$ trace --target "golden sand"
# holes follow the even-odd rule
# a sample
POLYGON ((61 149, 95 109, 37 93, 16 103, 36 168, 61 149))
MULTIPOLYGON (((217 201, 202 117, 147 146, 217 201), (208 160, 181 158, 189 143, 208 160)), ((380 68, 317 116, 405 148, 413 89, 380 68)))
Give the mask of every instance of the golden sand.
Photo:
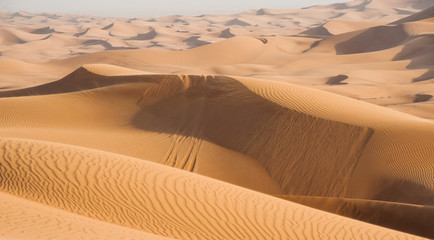
POLYGON ((11 239, 366 239, 404 239, 433 238, 434 193, 434 11, 429 2, 420 0, 378 1, 357 1, 298 10, 280 10, 264 9, 227 16, 204 15, 197 17, 172 16, 150 19, 94 18, 61 14, 0 13, 0 180, 0 238, 11 239))

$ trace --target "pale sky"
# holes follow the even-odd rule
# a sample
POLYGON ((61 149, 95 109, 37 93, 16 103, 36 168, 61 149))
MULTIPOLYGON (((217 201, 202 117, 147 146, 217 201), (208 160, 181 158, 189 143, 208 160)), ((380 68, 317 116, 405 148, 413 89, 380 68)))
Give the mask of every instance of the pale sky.
POLYGON ((178 14, 183 15, 218 14, 226 14, 235 13, 251 9, 269 8, 280 9, 291 9, 305 7, 315 5, 325 5, 338 2, 345 2, 350 0, 248 0, 239 1, 233 0, 155 0, 150 1, 144 0, 0 0, 0 11, 7 11, 11 12, 20 11, 26 11, 36 13, 45 12, 50 13, 54 13, 58 12, 62 13, 83 14, 102 16, 141 17, 153 17, 178 14))

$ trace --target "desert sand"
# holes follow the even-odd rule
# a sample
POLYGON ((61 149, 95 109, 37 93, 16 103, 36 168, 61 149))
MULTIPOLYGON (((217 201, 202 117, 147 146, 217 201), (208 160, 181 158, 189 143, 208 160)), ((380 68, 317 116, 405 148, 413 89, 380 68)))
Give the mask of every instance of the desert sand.
POLYGON ((56 13, 0 13, 0 238, 11 239, 407 239, 434 238, 434 50, 434 2, 427 0, 357 0, 351 2, 291 10, 259 9, 232 15, 168 16, 150 19, 107 18, 56 13))

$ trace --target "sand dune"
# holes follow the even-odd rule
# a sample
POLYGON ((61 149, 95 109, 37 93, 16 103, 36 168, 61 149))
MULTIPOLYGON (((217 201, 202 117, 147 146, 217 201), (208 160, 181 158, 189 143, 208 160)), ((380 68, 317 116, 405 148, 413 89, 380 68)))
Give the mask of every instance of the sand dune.
MULTIPOLYGON (((20 34, 33 35, 31 42, 40 40, 35 38, 54 33, 61 34, 69 38, 81 38, 85 40, 97 39, 106 41, 113 40, 122 40, 127 47, 142 48, 151 45, 158 49, 176 50, 192 48, 190 44, 180 44, 179 39, 187 39, 196 35, 200 35, 204 42, 214 43, 221 40, 218 34, 230 26, 233 33, 237 35, 255 37, 259 35, 274 36, 290 36, 311 29, 316 29, 326 21, 325 25, 331 34, 339 34, 349 31, 391 22, 410 15, 433 5, 431 1, 416 0, 412 1, 407 0, 401 1, 363 1, 357 0, 352 2, 294 10, 281 10, 265 9, 248 11, 238 14, 224 16, 206 15, 194 17, 176 16, 161 17, 152 19, 145 19, 107 18, 58 14, 33 14, 24 12, 16 13, 4 13, 0 15, 1 30, 12 29, 20 34), (164 29, 165 34, 163 38, 154 39, 155 35, 152 30, 147 34, 144 29, 164 29), (143 42, 133 42, 139 40, 143 42)), ((79 43, 65 48, 69 50, 48 55, 37 51, 35 46, 26 55, 0 50, 3 54, 2 58, 17 58, 24 60, 36 61, 41 62, 104 50, 100 48, 82 48, 79 43)), ((22 43, 19 38, 12 42, 18 44, 22 43)), ((2 33, 3 38, 8 34, 2 33)))
POLYGON ((189 239, 252 238, 324 238, 369 237, 377 239, 388 238, 417 238, 412 236, 319 211, 250 191, 210 179, 190 174, 140 160, 59 144, 3 138, 1 143, 4 153, 1 166, 2 180, 2 190, 26 198, 72 212, 134 229, 177 238, 189 239), (67 195, 57 195, 58 189, 68 189, 67 195), (45 153, 57 157, 46 157, 45 153))
POLYGON ((25 41, 10 31, 8 31, 5 29, 1 29, 1 43, 2 45, 13 44, 20 44, 25 43, 25 41))
POLYGON ((432 1, 418 0, 358 0, 350 2, 292 10, 260 9, 231 15, 169 16, 147 19, 106 18, 62 14, 0 13, 0 238, 15 239, 95 239, 156 239, 160 238, 191 239, 409 239, 434 237, 430 221, 434 213, 434 27, 432 1))
MULTIPOLYGON (((246 155, 260 163, 287 194, 319 196, 345 196, 407 202, 411 200, 387 194, 386 189, 396 185, 405 188, 415 196, 419 196, 416 203, 429 204, 433 187, 430 166, 433 152, 432 132, 427 130, 434 127, 431 122, 366 104, 357 101, 294 86, 251 79, 234 79, 222 77, 140 75, 136 76, 108 76, 96 75, 82 68, 59 81, 28 89, 2 92, 0 96, 7 97, 33 95, 49 95, 32 98, 27 103, 24 97, 20 103, 5 98, 2 110, 8 118, 21 119, 12 110, 20 107, 19 115, 33 115, 33 123, 27 127, 33 128, 41 124, 55 124, 56 128, 82 128, 76 123, 83 122, 87 128, 91 126, 103 126, 104 121, 110 129, 130 123, 133 127, 149 131, 190 137, 194 140, 206 139, 212 143, 246 155), (383 169, 388 175, 381 171, 381 177, 370 171, 370 180, 359 186, 359 181, 354 182, 348 173, 367 175, 365 168, 383 169), (57 102, 51 110, 45 109, 45 114, 39 121, 34 102, 57 102), (89 118, 90 109, 102 108, 106 98, 110 100, 111 110, 89 118), (59 101, 54 100, 59 93, 82 91, 88 89, 96 90, 64 96, 65 107, 59 108, 59 101), (74 115, 62 113, 62 109, 72 107, 78 110, 74 115), (391 157, 395 158, 395 165, 383 165, 391 157), (312 161, 315 161, 317 172, 312 170, 312 161), (124 109, 121 117, 115 109, 124 109), (285 127, 287 122, 291 122, 292 128, 285 127), (329 168, 328 172, 320 171, 325 167, 329 168), (49 121, 50 115, 58 117, 49 121), (378 185, 378 181, 384 181, 384 185, 378 185), (308 176, 309 182, 302 181, 308 176), (96 106, 88 105, 96 101, 96 106), (80 102, 87 104, 81 107, 80 102), (268 135, 257 135, 262 132, 268 135), (422 191, 414 186, 427 190, 422 191), (131 109, 131 114, 125 109, 131 109)), ((189 154, 178 160, 161 152, 159 158, 145 148, 139 156, 137 152, 132 156, 143 157, 152 155, 155 161, 192 171, 196 163, 200 166, 201 159, 197 152, 201 142, 188 142, 182 146, 189 154), (191 157, 191 150, 196 153, 191 157)), ((130 155, 125 149, 114 150, 118 147, 107 145, 103 149, 130 155)), ((26 125, 15 120, 9 128, 26 125)), ((68 142, 66 137, 55 141, 68 142)), ((48 140, 59 134, 52 133, 48 140)), ((92 148, 99 141, 93 140, 92 148)), ((166 141, 158 140, 164 146, 166 141)), ((101 69, 105 66, 92 67, 101 69)), ((30 134, 25 137, 34 138, 30 134)), ((40 138, 43 134, 35 134, 40 138)))

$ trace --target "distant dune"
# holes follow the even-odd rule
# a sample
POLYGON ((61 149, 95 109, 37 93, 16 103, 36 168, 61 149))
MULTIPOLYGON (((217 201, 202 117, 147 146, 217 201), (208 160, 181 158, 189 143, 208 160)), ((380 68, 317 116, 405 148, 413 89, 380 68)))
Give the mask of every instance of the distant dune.
POLYGON ((228 16, 201 15, 197 17, 169 16, 152 19, 103 18, 60 14, 0 13, 0 204, 0 238, 15 239, 407 239, 434 238, 431 220, 434 215, 434 19, 431 1, 417 0, 357 0, 350 2, 292 10, 259 9, 228 16))

